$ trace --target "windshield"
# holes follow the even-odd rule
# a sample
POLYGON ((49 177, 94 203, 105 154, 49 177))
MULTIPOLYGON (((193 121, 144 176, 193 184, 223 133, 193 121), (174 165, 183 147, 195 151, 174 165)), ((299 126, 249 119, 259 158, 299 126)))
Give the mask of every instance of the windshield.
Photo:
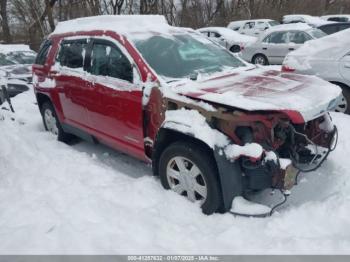
POLYGON ((7 58, 4 54, 0 54, 0 66, 4 66, 11 65, 16 64, 8 59, 7 58))
POLYGON ((318 29, 313 29, 308 32, 313 38, 320 38, 326 36, 327 34, 322 31, 318 29))
POLYGON ((279 22, 275 21, 269 21, 268 24, 269 22, 270 26, 275 26, 281 24, 279 22))
POLYGON ((27 51, 15 51, 17 52, 12 52, 7 55, 7 59, 11 60, 12 61, 17 64, 33 64, 35 60, 36 56, 36 54, 35 52, 27 51))
POLYGON ((169 78, 179 78, 190 77, 199 73, 203 73, 205 74, 223 71, 229 68, 235 68, 245 66, 245 64, 221 47, 201 36, 186 34, 178 34, 171 37, 155 35, 145 40, 135 40, 135 44, 137 48, 148 63, 159 75, 169 78))

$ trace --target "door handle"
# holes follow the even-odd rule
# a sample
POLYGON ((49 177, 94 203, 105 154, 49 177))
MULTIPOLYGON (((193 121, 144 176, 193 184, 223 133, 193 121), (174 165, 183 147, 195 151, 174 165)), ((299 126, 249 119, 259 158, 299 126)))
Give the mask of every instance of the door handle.
POLYGON ((290 51, 296 50, 293 48, 289 48, 289 52, 290 51))
POLYGON ((265 47, 261 49, 266 50, 268 49, 265 47))

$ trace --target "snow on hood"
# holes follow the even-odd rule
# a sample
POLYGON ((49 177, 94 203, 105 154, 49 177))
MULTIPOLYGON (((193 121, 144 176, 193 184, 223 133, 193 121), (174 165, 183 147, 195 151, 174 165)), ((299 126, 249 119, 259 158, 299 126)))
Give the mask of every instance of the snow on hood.
POLYGON ((322 60, 335 60, 339 59, 347 53, 350 52, 350 29, 347 29, 331 35, 330 35, 317 39, 306 42, 303 46, 298 49, 294 51, 289 53, 285 59, 284 64, 296 69, 301 70, 306 70, 310 68, 309 61, 313 59, 322 60))
POLYGON ((11 53, 11 52, 28 51, 32 51, 28 45, 20 44, 0 44, 0 53, 5 54, 11 53))
POLYGON ((293 74, 286 74, 278 71, 260 68, 241 69, 235 72, 212 78, 194 81, 188 80, 172 85, 171 90, 180 94, 197 99, 229 106, 249 111, 263 110, 290 111, 298 111, 302 116, 306 122, 317 117, 330 109, 341 95, 341 89, 336 86, 316 77, 293 74))

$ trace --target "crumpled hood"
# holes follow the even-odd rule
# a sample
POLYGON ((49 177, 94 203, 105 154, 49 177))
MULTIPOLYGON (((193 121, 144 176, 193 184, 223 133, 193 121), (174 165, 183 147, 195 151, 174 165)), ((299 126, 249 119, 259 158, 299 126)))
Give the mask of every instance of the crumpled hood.
POLYGON ((250 111, 264 110, 283 111, 287 112, 292 111, 298 112, 306 121, 316 118, 325 112, 333 109, 340 98, 341 92, 341 88, 314 76, 307 76, 294 74, 284 73, 274 70, 262 68, 250 68, 228 74, 208 79, 202 80, 181 82, 172 87, 172 91, 193 98, 250 111))

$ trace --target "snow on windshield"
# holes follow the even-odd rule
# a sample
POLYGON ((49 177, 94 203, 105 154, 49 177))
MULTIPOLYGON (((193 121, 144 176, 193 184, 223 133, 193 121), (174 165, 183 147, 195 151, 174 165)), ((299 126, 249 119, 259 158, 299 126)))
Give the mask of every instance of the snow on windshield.
POLYGON ((134 41, 135 45, 149 65, 160 75, 169 78, 180 78, 189 77, 193 74, 204 73, 212 73, 221 71, 228 67, 235 68, 245 66, 245 64, 224 49, 203 37, 195 34, 174 34, 171 38, 160 35, 155 35, 145 40, 138 40, 134 41))

